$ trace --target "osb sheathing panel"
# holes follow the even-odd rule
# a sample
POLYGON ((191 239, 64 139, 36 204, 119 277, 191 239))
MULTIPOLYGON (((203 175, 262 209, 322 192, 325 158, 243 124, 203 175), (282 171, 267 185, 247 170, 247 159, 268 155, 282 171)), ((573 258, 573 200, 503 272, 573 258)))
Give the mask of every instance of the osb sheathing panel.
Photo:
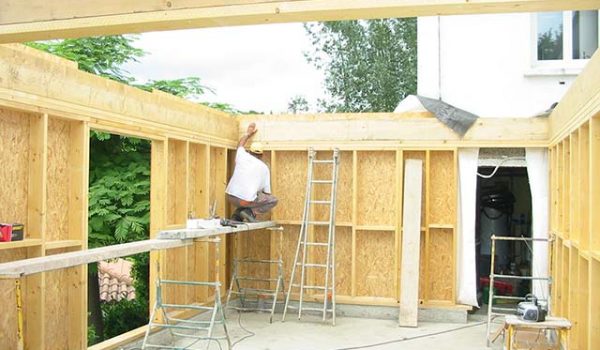
POLYGON ((429 236, 429 251, 428 272, 429 286, 427 286, 429 300, 443 300, 452 301, 452 292, 454 280, 453 268, 454 264, 453 243, 453 229, 430 229, 429 236))
MULTIPOLYGON (((239 255, 238 258, 247 259, 258 259, 263 260, 276 259, 276 256, 271 257, 271 235, 269 230, 260 230, 247 233, 244 232, 236 235, 239 255)), ((240 276, 263 278, 270 278, 270 265, 259 263, 240 263, 238 272, 240 276)), ((264 289, 269 289, 269 282, 249 281, 241 281, 241 287, 259 288, 264 289)))
MULTIPOLYGON (((352 229, 349 227, 336 227, 335 246, 335 269, 336 295, 351 295, 352 253, 352 229)), ((315 247, 310 249, 315 252, 314 261, 325 263, 326 259, 326 247, 315 247)), ((319 242, 327 242, 328 232, 327 227, 318 227, 315 231, 315 240, 319 242)), ((323 269, 318 269, 315 274, 316 285, 322 285, 325 278, 323 269)))
POLYGON ((380 151, 378 152, 358 152, 358 162, 357 166, 358 184, 357 194, 358 198, 357 217, 357 221, 359 225, 395 225, 395 212, 395 162, 396 156, 395 152, 387 151, 380 151))
MULTIPOLYGON (((427 188, 426 179, 426 152, 422 151, 404 151, 403 154, 404 160, 409 159, 417 159, 422 160, 423 168, 422 194, 421 209, 421 226, 425 226, 427 222, 426 219, 426 201, 425 199, 427 195, 426 186, 427 188)), ((420 241, 423 242, 423 240, 420 241)))
POLYGON ((432 151, 430 154, 430 166, 429 173, 430 179, 429 190, 429 217, 428 224, 454 224, 456 216, 456 204, 457 200, 456 191, 456 183, 454 157, 454 151, 432 151))
POLYGON ((395 295, 393 278, 394 260, 394 233, 387 231, 356 231, 356 288, 357 296, 392 297, 395 295))
MULTIPOLYGON (((162 252, 166 255, 166 266, 163 267, 165 271, 164 278, 174 280, 188 280, 188 272, 191 268, 188 264, 190 260, 187 254, 187 247, 181 247, 167 250, 162 252)), ((170 303, 186 303, 186 288, 190 287, 168 285, 164 285, 165 302, 170 303)))
POLYGON ((276 152, 276 172, 277 176, 272 181, 277 191, 275 195, 279 198, 279 202, 275 209, 274 213, 276 220, 287 220, 300 221, 302 218, 306 189, 307 171, 307 153, 302 151, 291 151, 289 152, 276 152))
POLYGON ((0 109, 0 149, 0 161, 2 165, 0 168, 0 220, 3 222, 15 222, 27 224, 27 212, 29 156, 29 138, 30 122, 29 117, 26 113, 16 112, 5 109, 0 109))
MULTIPOLYGON (((284 238, 282 252, 283 250, 283 260, 284 280, 286 284, 286 289, 290 282, 291 283, 290 279, 296 250, 297 246, 300 225, 283 225, 284 231, 284 238)), ((299 274, 296 274, 295 278, 293 283, 299 283, 299 274)))
POLYGON ((68 224, 69 192, 70 178, 69 169, 70 135, 71 124, 67 121, 54 118, 50 118, 48 122, 48 148, 47 193, 47 232, 46 241, 69 239, 68 224))
MULTIPOLYGON (((69 323, 69 299, 68 286, 70 286, 69 279, 70 273, 74 268, 56 270, 45 273, 45 289, 44 316, 45 318, 44 323, 46 328, 45 339, 46 349, 60 350, 69 348, 69 341, 68 336, 70 327, 75 326, 69 323)), ((69 252, 69 249, 58 249, 52 251, 51 255, 69 252)))
MULTIPOLYGON (((340 153, 339 161, 336 203, 336 223, 352 223, 352 173, 353 161, 352 152, 346 151, 340 153)), ((332 179, 332 165, 327 164, 316 165, 315 179, 332 179)), ((313 205, 316 220, 321 221, 329 221, 329 211, 330 207, 327 205, 313 205)), ((327 185, 316 185, 315 199, 329 200, 331 197, 331 186, 327 185)), ((333 155, 333 151, 321 151, 317 153, 317 159, 332 159, 333 155)))
MULTIPOLYGON (((17 349, 17 315, 15 302, 16 298, 15 291, 15 281, 8 279, 0 279, 0 300, 2 300, 2 306, 0 314, 0 349, 17 349)), ((0 263, 8 262, 27 258, 26 249, 13 249, 11 250, 4 250, 0 251, 0 263)), ((25 282, 22 285, 22 293, 25 294, 25 282)), ((25 303, 23 307, 27 307, 25 303)))

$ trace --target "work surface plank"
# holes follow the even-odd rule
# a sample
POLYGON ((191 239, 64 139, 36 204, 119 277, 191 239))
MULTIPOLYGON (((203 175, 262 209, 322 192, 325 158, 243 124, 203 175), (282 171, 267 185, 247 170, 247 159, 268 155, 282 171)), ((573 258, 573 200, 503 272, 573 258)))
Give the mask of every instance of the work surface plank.
POLYGON ((246 231, 263 229, 276 226, 276 223, 272 221, 264 221, 266 222, 246 223, 241 224, 236 227, 228 227, 230 226, 205 229, 180 229, 161 231, 157 236, 158 239, 191 239, 207 237, 217 235, 246 231))
POLYGON ((507 315, 505 318, 505 322, 507 325, 516 326, 523 328, 540 328, 545 329, 549 328, 556 329, 571 329, 571 322, 565 318, 548 316, 544 322, 537 322, 527 321, 521 320, 518 316, 514 315, 507 315))
POLYGON ((237 227, 221 227, 209 229, 187 229, 163 231, 158 234, 160 238, 85 250, 16 261, 0 264, 0 278, 16 278, 37 273, 72 267, 114 258, 123 257, 154 250, 177 248, 192 244, 194 239, 238 232, 262 229, 276 226, 275 222, 270 221, 244 224, 237 227))

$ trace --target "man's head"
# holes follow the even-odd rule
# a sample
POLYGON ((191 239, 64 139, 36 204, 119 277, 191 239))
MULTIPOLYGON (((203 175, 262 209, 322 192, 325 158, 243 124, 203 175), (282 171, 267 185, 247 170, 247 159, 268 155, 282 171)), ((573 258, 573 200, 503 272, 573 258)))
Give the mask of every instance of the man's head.
POLYGON ((263 147, 262 143, 258 142, 253 142, 250 147, 248 151, 253 155, 258 158, 261 158, 263 153, 263 147))

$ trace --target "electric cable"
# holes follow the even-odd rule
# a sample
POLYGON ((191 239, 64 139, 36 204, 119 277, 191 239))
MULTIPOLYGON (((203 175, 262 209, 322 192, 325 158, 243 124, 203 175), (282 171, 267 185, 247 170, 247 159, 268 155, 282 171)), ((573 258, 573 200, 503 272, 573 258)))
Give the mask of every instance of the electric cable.
POLYGON ((474 327, 484 325, 488 322, 486 321, 482 321, 475 323, 471 324, 442 331, 425 334, 409 337, 405 337, 397 339, 376 343, 371 344, 352 347, 338 348, 333 350, 353 350, 370 348, 380 346, 392 344, 416 339, 425 338, 437 335, 439 335, 474 327))
POLYGON ((495 169, 489 174, 488 175, 477 172, 477 176, 481 177, 482 178, 488 179, 493 177, 501 166, 505 163, 510 160, 525 160, 525 158, 523 157, 505 157, 500 163, 496 165, 495 169))
POLYGON ((241 322, 241 318, 242 312, 240 311, 238 311, 238 324, 241 329, 248 333, 247 335, 232 343, 231 348, 234 348, 236 344, 238 344, 247 339, 252 337, 256 335, 257 334, 253 332, 244 327, 241 322))

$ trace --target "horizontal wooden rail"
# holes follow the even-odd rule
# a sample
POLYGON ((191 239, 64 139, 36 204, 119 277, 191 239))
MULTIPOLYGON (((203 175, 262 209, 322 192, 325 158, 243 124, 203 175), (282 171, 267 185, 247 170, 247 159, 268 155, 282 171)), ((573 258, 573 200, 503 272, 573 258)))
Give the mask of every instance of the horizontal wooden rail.
POLYGON ((237 227, 222 227, 210 229, 187 229, 164 231, 159 233, 160 239, 153 239, 79 251, 21 260, 0 264, 0 278, 17 278, 33 274, 77 266, 114 258, 123 257, 156 250, 176 248, 191 245, 194 239, 237 232, 262 229, 275 226, 275 222, 269 221, 265 222, 243 224, 237 227))

